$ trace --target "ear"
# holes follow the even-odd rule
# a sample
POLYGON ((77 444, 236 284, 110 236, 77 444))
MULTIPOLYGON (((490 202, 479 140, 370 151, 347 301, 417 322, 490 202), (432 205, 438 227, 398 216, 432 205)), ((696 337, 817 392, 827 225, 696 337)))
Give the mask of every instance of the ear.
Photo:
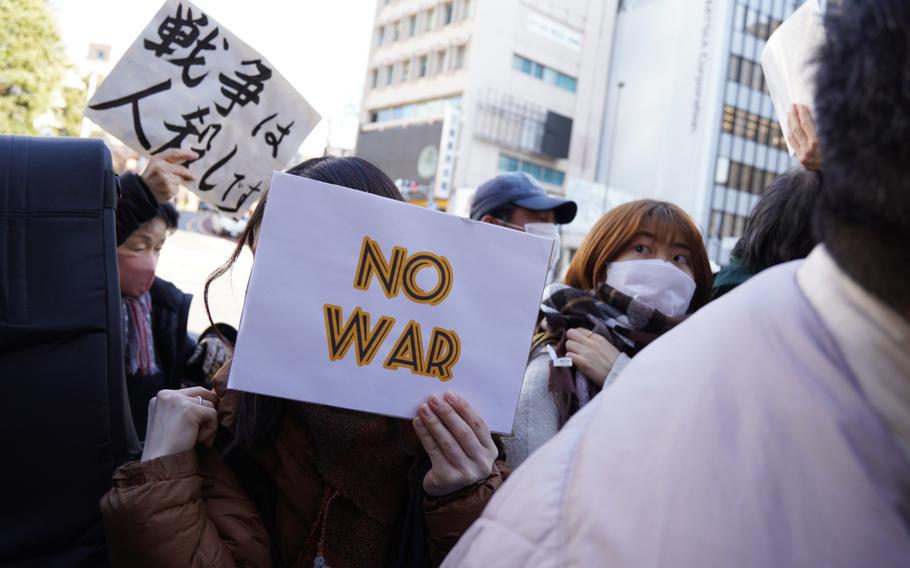
POLYGON ((480 219, 482 222, 497 225, 501 224, 500 221, 496 218, 489 214, 485 214, 480 219))

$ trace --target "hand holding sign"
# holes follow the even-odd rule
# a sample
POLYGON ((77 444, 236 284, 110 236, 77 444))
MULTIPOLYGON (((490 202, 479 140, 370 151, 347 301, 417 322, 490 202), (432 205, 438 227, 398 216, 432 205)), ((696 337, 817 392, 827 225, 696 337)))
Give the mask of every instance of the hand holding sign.
POLYGON ((159 204, 170 200, 176 197, 180 183, 186 181, 193 181, 196 177, 181 163, 198 159, 198 155, 191 150, 184 150, 175 148, 166 151, 151 159, 141 175, 159 204))
POLYGON ((184 170, 169 169, 160 176, 158 199, 170 192, 167 188, 174 180, 185 182, 201 199, 223 212, 241 216, 264 191, 272 170, 284 167, 320 118, 272 64, 188 0, 167 0, 89 101, 84 115, 138 152, 150 158, 163 157, 170 163, 173 150, 193 151, 194 157, 180 159, 184 170))
POLYGON ((498 452, 487 425, 465 399, 450 391, 443 396, 433 395, 419 408, 419 416, 413 420, 415 430, 431 461, 432 467, 425 477, 423 483, 424 490, 428 495, 436 497, 452 493, 489 477, 498 452))
POLYGON ((817 171, 821 170, 822 163, 821 150, 814 120, 808 107, 804 105, 793 104, 789 110, 787 123, 788 127, 787 138, 799 161, 805 169, 817 171))
POLYGON ((551 240, 412 206, 387 198, 282 173, 274 173, 260 232, 228 388, 411 419, 432 395, 441 395, 443 387, 455 389, 473 406, 454 407, 453 413, 424 416, 415 426, 429 452, 433 441, 439 449, 428 488, 439 491, 489 474, 490 448, 484 421, 496 432, 510 432, 550 258, 551 240), (452 422, 452 435, 433 434, 448 416, 452 422), (319 211, 301 224, 299 211, 319 211), (465 424, 470 424, 475 433, 472 440, 465 424), (317 244, 300 248, 300 242, 317 244))

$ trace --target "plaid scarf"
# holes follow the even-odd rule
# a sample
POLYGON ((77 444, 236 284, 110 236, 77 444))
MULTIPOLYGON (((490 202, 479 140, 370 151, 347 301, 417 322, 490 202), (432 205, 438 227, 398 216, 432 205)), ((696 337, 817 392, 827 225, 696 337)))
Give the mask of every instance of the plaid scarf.
POLYGON ((135 297, 121 296, 122 320, 122 329, 126 371, 127 376, 145 376, 156 373, 158 369, 155 361, 154 344, 152 333, 151 314, 151 302, 150 293, 146 292, 143 296, 135 297))
MULTIPOLYGON (((659 336, 676 326, 688 316, 670 317, 646 304, 629 296, 606 284, 593 291, 585 291, 558 283, 547 286, 541 306, 540 339, 537 343, 552 344, 558 356, 566 356, 566 330, 574 328, 584 328, 602 336, 623 353, 633 356, 659 336)), ((561 425, 598 393, 600 388, 575 367, 554 367, 550 362, 549 389, 553 395, 559 412, 561 425)))

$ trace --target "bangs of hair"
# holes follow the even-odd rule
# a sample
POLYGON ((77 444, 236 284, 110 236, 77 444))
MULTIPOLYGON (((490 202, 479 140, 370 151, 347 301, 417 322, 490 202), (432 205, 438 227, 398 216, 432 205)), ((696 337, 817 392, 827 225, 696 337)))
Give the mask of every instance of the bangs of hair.
MULTIPOLYGON (((645 232, 652 233, 654 238, 657 242, 668 243, 672 245, 682 245, 694 251, 704 246, 701 234, 688 216, 681 210, 676 207, 664 202, 657 202, 648 207, 644 207, 632 213, 638 218, 634 224, 635 228, 632 235, 645 232)), ((626 246, 631 241, 631 237, 622 245, 626 246)))

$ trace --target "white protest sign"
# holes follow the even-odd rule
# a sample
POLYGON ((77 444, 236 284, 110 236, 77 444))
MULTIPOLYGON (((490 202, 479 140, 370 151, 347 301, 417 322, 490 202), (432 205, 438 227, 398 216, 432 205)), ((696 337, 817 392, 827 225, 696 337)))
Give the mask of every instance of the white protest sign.
MULTIPOLYGON (((787 114, 792 104, 803 104, 814 111, 815 67, 813 60, 817 50, 825 41, 825 33, 817 0, 808 0, 798 9, 771 35, 762 53, 761 62, 767 85, 785 138, 787 134, 787 114)), ((795 154, 788 140, 788 148, 791 155, 795 154)))
POLYGON ((547 272, 552 240, 433 211, 375 195, 275 172, 258 243, 228 387, 279 397, 411 419, 430 394, 454 390, 470 402, 494 431, 510 433, 547 272))
POLYGON ((239 217, 264 191, 274 169, 283 169, 321 117, 268 61, 191 2, 168 0, 119 61, 87 105, 85 116, 141 154, 153 156, 173 147, 192 149, 202 157, 188 164, 197 181, 188 185, 203 200, 225 213, 239 217))

